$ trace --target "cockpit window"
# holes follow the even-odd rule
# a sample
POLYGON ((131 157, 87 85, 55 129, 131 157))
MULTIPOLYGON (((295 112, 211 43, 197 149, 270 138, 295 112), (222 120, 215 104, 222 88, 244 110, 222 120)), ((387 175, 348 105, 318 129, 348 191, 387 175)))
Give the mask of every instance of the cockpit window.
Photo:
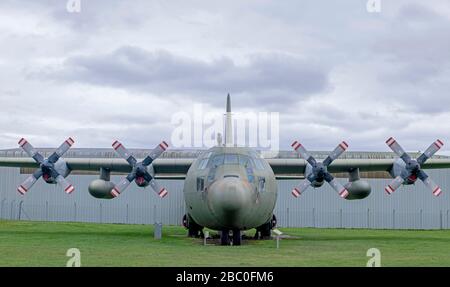
POLYGON ((217 167, 218 166, 223 165, 224 161, 224 155, 222 154, 218 155, 217 155, 212 158, 210 162, 211 162, 211 166, 213 167, 217 167))
POLYGON ((219 155, 214 155, 209 158, 203 158, 200 162, 198 166, 199 169, 204 169, 207 167, 212 168, 220 166, 225 164, 226 165, 238 164, 246 168, 248 167, 257 169, 258 170, 264 170, 265 166, 263 159, 257 158, 253 158, 247 155, 227 154, 217 154, 219 155))
POLYGON ((226 154, 225 157, 224 164, 238 164, 238 155, 236 154, 226 154))
POLYGON ((252 162, 248 156, 244 155, 239 155, 239 164, 245 167, 253 167, 252 162))

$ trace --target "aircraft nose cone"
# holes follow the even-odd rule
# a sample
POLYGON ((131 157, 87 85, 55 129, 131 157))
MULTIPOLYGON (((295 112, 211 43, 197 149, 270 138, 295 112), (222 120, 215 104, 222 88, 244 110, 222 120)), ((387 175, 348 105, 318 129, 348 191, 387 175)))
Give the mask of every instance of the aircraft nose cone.
POLYGON ((223 225, 233 227, 240 225, 239 222, 243 220, 246 212, 252 204, 252 193, 250 187, 238 178, 224 178, 211 185, 208 191, 208 199, 211 210, 216 217, 223 225))

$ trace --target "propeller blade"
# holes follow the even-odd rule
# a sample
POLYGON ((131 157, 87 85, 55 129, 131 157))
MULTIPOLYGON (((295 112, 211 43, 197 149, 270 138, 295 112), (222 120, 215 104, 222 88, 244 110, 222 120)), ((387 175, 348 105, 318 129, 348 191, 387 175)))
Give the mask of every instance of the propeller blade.
POLYGON ((164 197, 168 194, 168 192, 165 188, 160 186, 158 182, 147 172, 145 172, 144 175, 145 180, 149 182, 149 184, 159 197, 163 198, 164 197))
POLYGON ((18 143, 23 150, 38 163, 40 164, 41 163, 44 161, 44 157, 38 152, 34 149, 34 148, 26 139, 22 138, 18 143))
POLYGON ((17 190, 21 195, 25 195, 25 194, 34 184, 42 175, 43 173, 41 169, 37 169, 35 172, 28 177, 27 178, 23 183, 19 185, 17 190))
POLYGON ((64 189, 64 191, 68 194, 72 193, 75 189, 73 185, 61 175, 58 175, 55 179, 58 184, 61 184, 64 189))
POLYGON ((435 197, 439 196, 442 192, 441 188, 432 180, 428 177, 428 178, 423 181, 423 182, 432 192, 435 197))
POLYGON ((348 144, 344 141, 342 141, 332 152, 323 162, 324 166, 328 166, 343 153, 344 153, 347 148, 348 148, 348 144))
POLYGON ((55 151, 48 159, 50 163, 56 163, 59 159, 61 157, 67 152, 74 143, 74 140, 70 137, 64 141, 55 151))
POLYGON ((313 157, 309 155, 308 151, 304 148, 302 144, 297 141, 294 141, 291 145, 297 153, 299 153, 303 159, 304 159, 313 166, 317 165, 316 164, 316 160, 313 157))
POLYGON ((168 193, 168 192, 165 187, 160 186, 158 182, 154 179, 152 178, 149 182, 149 184, 152 188, 157 194, 160 198, 164 198, 168 193))
POLYGON ((442 192, 441 188, 422 170, 419 170, 418 174, 418 178, 422 180, 426 187, 432 192, 434 196, 439 196, 442 192))
POLYGON ((330 174, 328 172, 327 175, 325 178, 325 179, 338 194, 340 197, 345 199, 349 194, 348 190, 338 181, 330 174))
POLYGON ((149 165, 157 158, 168 148, 168 144, 164 141, 162 141, 159 145, 154 148, 147 157, 143 160, 142 164, 145 166, 147 166, 149 165))
POLYGON ((130 185, 131 181, 133 181, 135 177, 135 175, 131 174, 126 177, 125 177, 112 189, 111 194, 113 197, 117 197, 118 196, 130 185))
POLYGON ((112 146, 118 155, 119 155, 127 161, 130 165, 134 166, 137 162, 137 161, 134 157, 121 143, 116 140, 112 145, 112 146))
POLYGON ((385 191, 390 195, 391 194, 403 184, 404 180, 401 176, 397 176, 397 177, 393 179, 389 185, 385 187, 385 191))
POLYGON ((302 193, 306 191, 309 186, 311 185, 311 182, 309 180, 305 178, 305 180, 303 180, 299 186, 293 188, 292 193, 293 196, 295 197, 299 197, 302 193))
POLYGON ((408 162, 412 159, 410 157, 398 143, 393 137, 390 137, 386 142, 386 143, 392 150, 395 153, 400 157, 406 162, 408 162))
POLYGON ((425 163, 425 161, 432 157, 444 144, 441 140, 437 139, 434 143, 430 145, 427 149, 417 160, 417 161, 420 165, 424 163, 425 163))

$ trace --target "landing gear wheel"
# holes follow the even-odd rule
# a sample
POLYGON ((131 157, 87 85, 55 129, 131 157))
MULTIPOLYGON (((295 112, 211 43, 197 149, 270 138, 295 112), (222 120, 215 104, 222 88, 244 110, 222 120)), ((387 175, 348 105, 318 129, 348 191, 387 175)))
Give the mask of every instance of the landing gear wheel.
POLYGON ((203 237, 203 227, 199 225, 188 215, 184 215, 183 220, 183 226, 185 226, 188 230, 188 236, 191 237, 197 238, 199 237, 203 237))
POLYGON ((220 235, 221 245, 228 245, 230 244, 229 231, 230 230, 221 230, 220 235))
POLYGON ((254 238, 255 239, 270 239, 271 235, 271 230, 276 226, 277 220, 274 214, 271 220, 270 220, 266 223, 256 228, 256 232, 254 238))
POLYGON ((237 246, 241 245, 242 236, 241 235, 241 231, 239 230, 233 230, 233 246, 237 246))
POLYGON ((271 235, 271 222, 269 222, 261 226, 260 233, 261 239, 269 239, 271 235))

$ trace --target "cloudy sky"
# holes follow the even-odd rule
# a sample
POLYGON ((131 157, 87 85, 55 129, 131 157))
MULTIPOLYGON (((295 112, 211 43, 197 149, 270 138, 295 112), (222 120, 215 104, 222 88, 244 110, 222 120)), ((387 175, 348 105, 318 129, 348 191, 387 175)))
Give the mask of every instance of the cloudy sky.
POLYGON ((407 150, 423 150, 438 137, 447 142, 443 153, 450 154, 450 9, 447 0, 418 1, 381 0, 381 13, 369 13, 366 8, 367 0, 337 1, 278 1, 258 0, 236 1, 183 1, 161 0, 155 1, 81 0, 81 13, 68 13, 65 0, 18 1, 2 0, 0 6, 0 149, 16 147, 19 137, 25 136, 36 146, 56 146, 69 135, 75 138, 77 147, 109 147, 114 139, 119 139, 131 147, 152 147, 161 139, 170 139, 175 126, 171 122, 173 115, 183 111, 192 113, 195 104, 202 104, 205 110, 223 112, 227 92, 231 92, 234 111, 280 112, 280 147, 286 150, 294 139, 299 139, 311 150, 330 150, 341 140, 345 139, 353 150, 388 151, 384 140, 394 135, 407 150))

